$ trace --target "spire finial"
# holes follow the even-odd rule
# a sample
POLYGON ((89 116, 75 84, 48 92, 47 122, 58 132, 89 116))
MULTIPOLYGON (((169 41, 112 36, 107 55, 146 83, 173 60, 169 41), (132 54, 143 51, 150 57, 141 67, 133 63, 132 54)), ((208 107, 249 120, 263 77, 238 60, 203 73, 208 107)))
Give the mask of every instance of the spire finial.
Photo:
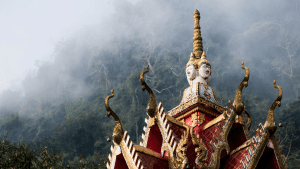
POLYGON ((186 66, 186 68, 192 65, 193 65, 196 70, 198 71, 202 63, 210 64, 209 63, 207 60, 205 52, 203 50, 202 40, 200 28, 199 22, 200 18, 200 14, 198 10, 195 10, 194 13, 194 23, 195 21, 194 29, 193 46, 193 51, 190 56, 190 59, 186 66))
POLYGON ((193 53, 196 58, 200 58, 202 54, 203 51, 202 40, 200 28, 199 22, 200 18, 200 14, 198 10, 196 9, 194 12, 194 23, 195 23, 194 27, 194 31, 193 46, 193 53))

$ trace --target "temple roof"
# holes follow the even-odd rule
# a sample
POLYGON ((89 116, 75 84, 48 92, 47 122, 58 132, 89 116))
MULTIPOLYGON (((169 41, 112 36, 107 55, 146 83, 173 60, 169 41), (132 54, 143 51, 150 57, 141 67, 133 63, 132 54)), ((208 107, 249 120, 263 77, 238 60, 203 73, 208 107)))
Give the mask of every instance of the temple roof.
POLYGON ((245 75, 237 89, 233 103, 229 102, 229 106, 225 107, 220 106, 214 96, 213 89, 208 86, 209 80, 211 75, 209 63, 203 50, 201 33, 199 24, 200 14, 197 10, 194 13, 195 26, 194 29, 194 49, 186 68, 188 80, 191 85, 184 92, 181 103, 166 114, 161 102, 157 104, 153 92, 144 79, 144 74, 149 72, 149 67, 139 75, 143 90, 147 90, 149 94, 149 100, 146 111, 148 116, 145 120, 146 124, 140 145, 132 142, 127 131, 124 132, 119 118, 109 107, 108 100, 114 96, 112 89, 112 95, 105 98, 105 104, 108 116, 113 116, 115 123, 115 127, 113 133, 113 144, 107 165, 107 168, 113 169, 124 168, 136 169, 145 168, 151 169, 162 168, 180 169, 189 168, 252 168, 276 168, 280 169, 287 168, 285 161, 285 157, 281 155, 281 150, 278 145, 279 141, 275 139, 276 129, 274 117, 274 110, 276 106, 280 107, 282 95, 282 89, 273 82, 273 87, 279 90, 277 97, 269 109, 265 124, 260 124, 255 135, 251 137, 251 117, 246 111, 241 97, 243 88, 247 87, 249 78, 249 70, 242 61, 241 68, 245 70, 245 75))

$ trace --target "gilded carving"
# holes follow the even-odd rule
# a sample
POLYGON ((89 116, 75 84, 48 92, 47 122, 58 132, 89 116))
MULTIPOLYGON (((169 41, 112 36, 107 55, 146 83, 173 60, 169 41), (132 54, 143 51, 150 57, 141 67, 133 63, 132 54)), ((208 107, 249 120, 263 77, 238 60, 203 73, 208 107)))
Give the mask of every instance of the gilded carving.
POLYGON ((244 143, 232 151, 231 150, 230 156, 236 153, 237 152, 238 152, 243 149, 249 146, 253 143, 252 140, 253 139, 250 139, 248 140, 244 143))
POLYGON ((161 159, 163 159, 161 154, 158 153, 152 150, 139 145, 134 145, 134 147, 137 152, 141 152, 148 155, 161 159))
POLYGON ((204 91, 203 94, 207 99, 210 99, 211 97, 209 93, 207 92, 209 91, 204 91))
POLYGON ((228 109, 228 112, 230 112, 230 114, 224 126, 224 129, 222 133, 221 132, 222 140, 222 141, 227 143, 227 138, 230 130, 235 120, 236 114, 236 112, 234 111, 231 110, 233 109, 228 109))
POLYGON ((267 144, 270 136, 269 132, 265 132, 261 138, 261 140, 257 145, 255 150, 252 156, 250 163, 248 164, 248 168, 256 168, 257 163, 258 165, 259 159, 260 159, 267 144))
MULTIPOLYGON (((222 114, 212 120, 206 124, 205 125, 203 128, 203 131, 220 122, 220 121, 225 119, 224 115, 222 114)), ((223 125, 225 125, 224 123, 223 125)))
POLYGON ((152 90, 150 88, 146 83, 144 79, 144 74, 145 74, 149 72, 149 65, 147 65, 147 70, 140 73, 140 81, 142 85, 142 89, 144 92, 145 88, 148 92, 149 94, 149 101, 147 107, 147 111, 148 117, 149 115, 152 119, 157 113, 157 105, 154 94, 152 90))
POLYGON ((194 113, 191 115, 192 119, 192 127, 198 126, 202 124, 205 120, 205 115, 201 113, 197 112, 195 113, 194 113))
POLYGON ((251 124, 251 118, 249 114, 249 112, 248 114, 245 110, 245 113, 247 117, 247 121, 246 126, 248 130, 250 130, 251 124))
POLYGON ((166 150, 167 152, 169 157, 168 158, 169 168, 172 169, 185 169, 187 167, 188 163, 187 159, 186 157, 182 157, 186 160, 183 160, 181 164, 180 164, 178 160, 176 160, 177 156, 175 152, 173 151, 171 146, 169 145, 171 144, 165 143, 164 143, 161 148, 162 152, 161 152, 163 155, 166 150))
POLYGON ((236 123, 240 123, 240 124, 244 125, 245 121, 244 123, 244 117, 243 119, 242 115, 236 115, 235 123, 236 121, 236 123))
POLYGON ((110 117, 110 115, 113 116, 113 117, 115 121, 115 126, 113 132, 113 141, 117 144, 119 145, 122 139, 123 135, 123 131, 121 123, 118 116, 113 112, 109 106, 108 101, 110 98, 114 97, 114 90, 112 89, 111 91, 112 95, 106 97, 105 100, 105 105, 107 112, 107 116, 110 117))
POLYGON ((192 119, 192 125, 194 128, 197 124, 198 119, 197 115, 197 111, 196 113, 194 113, 191 115, 192 119))
POLYGON ((186 145, 187 147, 188 135, 189 133, 188 132, 184 132, 184 133, 176 149, 177 158, 175 158, 174 164, 176 168, 181 167, 186 168, 188 161, 186 155, 187 148, 186 145))
MULTIPOLYGON (((225 150, 227 154, 229 154, 229 150, 230 151, 228 143, 220 141, 220 142, 217 143, 214 151, 210 158, 209 163, 210 164, 206 164, 205 162, 204 165, 197 165, 198 164, 200 163, 197 163, 196 164, 199 168, 208 169, 216 169, 220 168, 220 157, 222 150, 225 150)), ((199 164, 202 164, 204 163, 202 163, 199 164)), ((196 159, 197 161, 197 158, 196 159)))
POLYGON ((234 101, 232 105, 231 104, 229 100, 229 106, 232 108, 227 110, 229 111, 227 112, 231 112, 230 115, 230 116, 226 124, 225 123, 224 132, 222 133, 222 137, 223 141, 227 142, 227 138, 230 130, 234 122, 235 121, 239 123, 244 124, 243 117, 241 116, 242 112, 244 112, 245 107, 243 104, 242 98, 241 96, 243 87, 247 87, 248 86, 249 74, 249 69, 246 67, 244 67, 244 63, 242 61, 241 68, 245 70, 245 76, 244 78, 238 87, 238 88, 236 91, 236 93, 234 101))
POLYGON ((201 125, 205 120, 205 114, 199 113, 198 116, 199 116, 198 119, 198 125, 201 125))
MULTIPOLYGON (((198 96, 189 101, 179 105, 173 109, 168 112, 169 115, 174 116, 175 116, 187 108, 197 103, 200 103, 206 106, 214 109, 221 113, 222 113, 226 110, 225 108, 215 104, 202 98, 198 96)), ((213 116, 216 117, 219 115, 209 111, 208 113, 213 116)), ((182 116, 179 117, 181 118, 177 117, 175 118, 178 119, 182 118, 182 116)), ((190 114, 190 112, 184 115, 185 117, 188 114, 190 114)), ((200 109, 203 110, 204 112, 204 109, 200 109)))
POLYGON ((278 108, 281 104, 282 94, 282 89, 281 87, 276 85, 276 81, 274 79, 273 86, 273 87, 278 89, 278 95, 277 97, 270 107, 268 113, 266 121, 264 125, 260 125, 260 129, 258 130, 258 134, 260 137, 259 141, 251 160, 249 164, 249 168, 255 168, 265 148, 269 141, 269 138, 273 135, 277 128, 275 125, 274 112, 275 107, 278 106, 278 108))
POLYGON ((184 119, 183 119, 180 121, 179 121, 171 116, 170 115, 166 115, 166 118, 171 122, 178 125, 178 126, 185 127, 186 127, 185 122, 184 124, 184 119))
MULTIPOLYGON (((198 168, 204 168, 202 167, 209 165, 205 162, 207 159, 207 157, 208 153, 207 148, 203 142, 202 139, 201 139, 195 135, 193 128, 191 128, 190 130, 189 128, 190 136, 191 134, 193 144, 196 146, 195 151, 197 153, 195 161, 196 166, 200 167, 198 168)), ((213 159, 213 157, 210 158, 213 159)))
POLYGON ((282 89, 281 87, 276 85, 276 81, 274 79, 273 83, 273 87, 278 89, 278 95, 276 99, 272 104, 269 109, 266 122, 265 121, 264 127, 269 131, 271 135, 276 131, 277 126, 275 126, 274 111, 274 110, 276 106, 280 107, 281 105, 282 93, 282 89))
MULTIPOLYGON (((176 117, 177 120, 181 120, 181 119, 186 117, 191 114, 192 114, 197 111, 200 111, 205 112, 215 117, 218 115, 215 114, 207 111, 203 108, 201 107, 197 107, 193 109, 180 116, 176 117)), ((205 114, 201 115, 202 116, 205 114)), ((204 117, 203 118, 204 120, 204 117)))
POLYGON ((242 91, 243 87, 247 87, 248 85, 249 76, 250 76, 248 67, 244 67, 244 62, 242 62, 241 67, 243 69, 247 72, 245 72, 245 76, 244 78, 238 87, 238 89, 236 91, 235 97, 232 107, 233 105, 233 110, 235 111, 237 115, 242 115, 240 114, 244 111, 245 107, 243 104, 242 98, 241 94, 242 96, 242 91))
MULTIPOLYGON (((169 155, 169 167, 173 169, 185 169, 188 165, 188 160, 186 156, 186 154, 187 148, 186 148, 189 136, 189 134, 191 135, 193 144, 196 146, 195 151, 197 154, 197 156, 195 160, 196 165, 201 168, 206 166, 209 165, 205 162, 207 159, 208 152, 206 147, 202 140, 196 137, 192 127, 186 127, 186 130, 182 136, 180 141, 177 147, 174 152, 169 144, 166 144, 166 143, 162 145, 162 152, 167 151, 169 155)), ((211 160, 210 164, 214 164, 212 163, 216 160, 215 158, 211 158, 211 160)), ((214 157, 214 156, 215 155, 211 156, 214 157)))
MULTIPOLYGON (((208 165, 205 161, 207 160, 207 156, 208 154, 207 149, 201 138, 196 137, 196 136, 193 129, 191 128, 190 127, 189 131, 191 135, 193 144, 196 146, 195 151, 197 154, 197 156, 195 160, 195 164, 196 164, 198 168, 215 169, 220 167, 220 157, 222 150, 225 150, 228 155, 230 150, 229 148, 229 144, 228 146, 227 139, 226 141, 220 140, 216 140, 216 142, 214 144, 215 146, 213 154, 212 152, 208 165)), ((222 133, 224 132, 223 130, 222 133)))
POLYGON ((170 145, 171 144, 165 143, 163 144, 161 150, 162 148, 162 155, 164 151, 167 151, 169 156, 169 168, 174 169, 183 169, 187 168, 188 164, 188 158, 186 157, 186 153, 187 149, 186 146, 188 137, 188 133, 186 132, 184 132, 184 134, 181 139, 175 151, 175 153, 172 149, 170 145))
POLYGON ((202 167, 207 166, 207 163, 204 162, 207 160, 207 149, 205 145, 202 140, 201 138, 198 143, 195 144, 199 147, 196 147, 195 151, 197 154, 197 156, 195 160, 195 164, 200 168, 204 168, 202 167))

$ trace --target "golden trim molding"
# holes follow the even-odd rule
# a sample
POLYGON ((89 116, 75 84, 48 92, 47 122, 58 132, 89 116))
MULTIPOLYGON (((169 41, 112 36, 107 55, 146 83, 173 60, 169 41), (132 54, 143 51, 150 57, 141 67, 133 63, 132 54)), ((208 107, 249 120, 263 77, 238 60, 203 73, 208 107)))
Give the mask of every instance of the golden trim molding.
MULTIPOLYGON (((211 127, 219 122, 223 119, 225 120, 225 118, 223 114, 222 114, 216 118, 212 120, 206 124, 205 125, 203 128, 203 131, 211 127)), ((223 125, 225 125, 224 123, 223 125)))
MULTIPOLYGON (((226 109, 226 108, 220 106, 212 102, 208 101, 205 99, 199 96, 195 96, 195 97, 184 103, 182 103, 174 108, 168 112, 169 115, 174 116, 175 116, 191 106, 198 103, 202 104, 208 107, 218 111, 219 113, 223 113, 226 109)), ((215 114, 211 114, 214 115, 216 117, 217 115, 215 114)))
POLYGON ((231 152, 229 156, 233 155, 234 154, 247 147, 251 145, 252 142, 253 144, 252 139, 250 139, 248 140, 238 147, 232 151, 231 152))
POLYGON ((180 121, 173 117, 169 115, 166 115, 167 120, 181 127, 186 127, 185 123, 180 121))
POLYGON ((197 113, 195 112, 202 110, 198 107, 197 107, 193 109, 175 118, 177 120, 182 120, 183 118, 195 113, 197 113))
POLYGON ((167 160, 163 158, 162 159, 162 155, 152 150, 139 145, 134 145, 135 150, 138 152, 146 154, 154 157, 168 161, 169 160, 167 160))

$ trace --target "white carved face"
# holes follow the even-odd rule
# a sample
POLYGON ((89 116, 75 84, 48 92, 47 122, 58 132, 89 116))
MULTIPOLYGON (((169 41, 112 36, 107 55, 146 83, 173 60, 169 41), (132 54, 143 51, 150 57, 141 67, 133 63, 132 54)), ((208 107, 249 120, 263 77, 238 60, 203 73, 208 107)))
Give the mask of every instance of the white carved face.
POLYGON ((193 67, 195 66, 190 65, 192 66, 187 67, 186 69, 186 73, 187 79, 190 85, 191 85, 191 83, 196 77, 197 72, 195 68, 193 67))
POLYGON ((210 77, 211 75, 211 69, 210 65, 206 64, 202 64, 199 70, 199 74, 201 78, 202 77, 204 79, 206 79, 210 77))

